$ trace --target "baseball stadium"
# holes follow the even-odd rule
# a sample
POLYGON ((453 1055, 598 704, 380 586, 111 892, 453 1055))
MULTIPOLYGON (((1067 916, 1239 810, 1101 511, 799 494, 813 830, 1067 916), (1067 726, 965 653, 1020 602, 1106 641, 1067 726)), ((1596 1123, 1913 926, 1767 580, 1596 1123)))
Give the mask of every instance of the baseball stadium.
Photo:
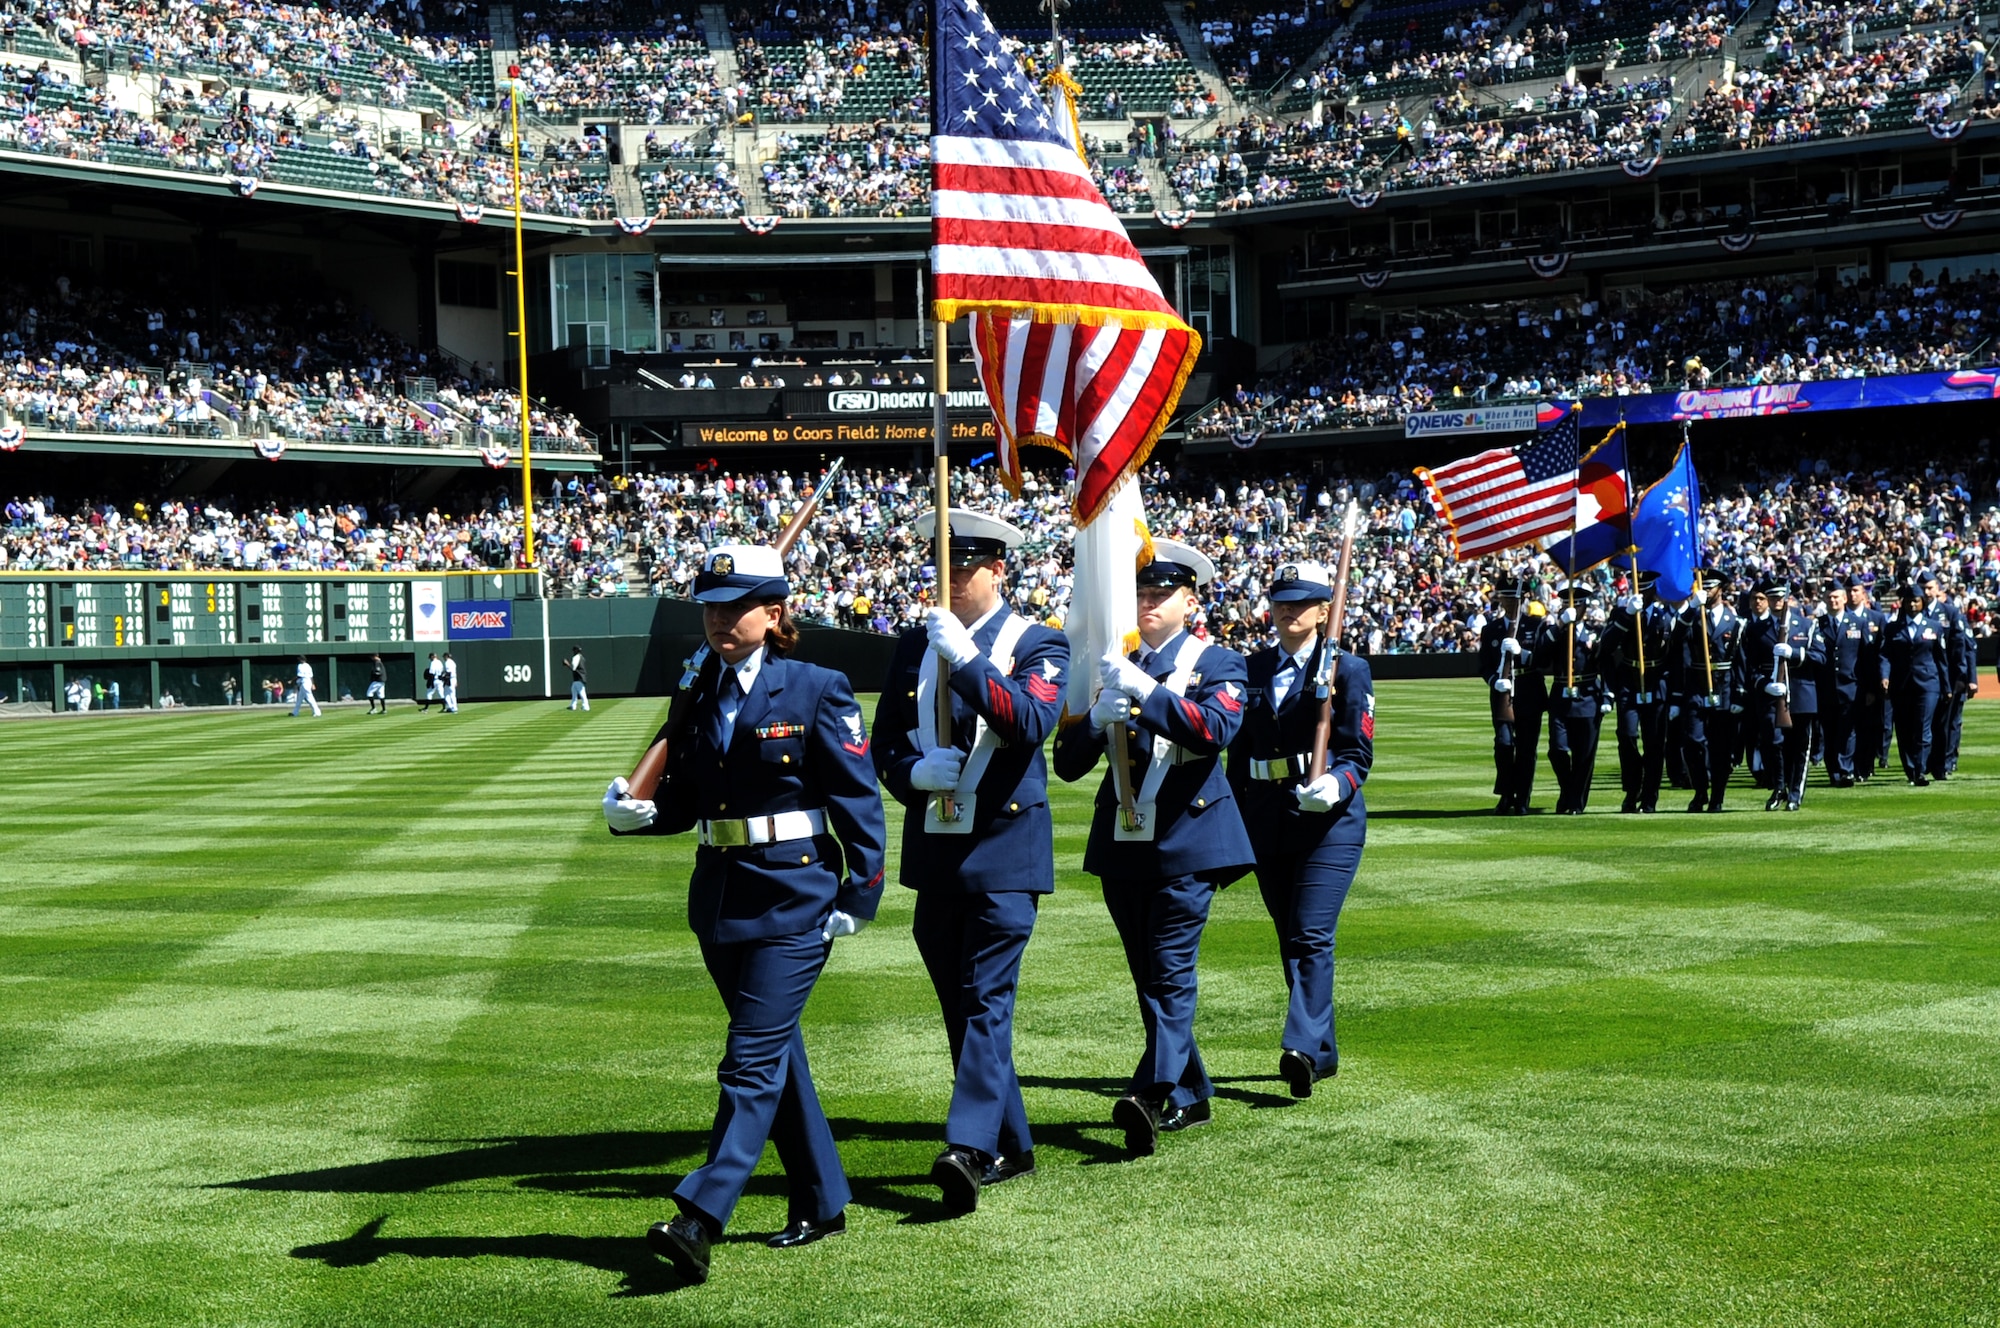
POLYGON ((2000 25, 2000 0, 810 0, 172 0, 5 0, 0 21, 0 864, 0 1320, 27 1325, 2000 1325, 2000 632, 2000 25))

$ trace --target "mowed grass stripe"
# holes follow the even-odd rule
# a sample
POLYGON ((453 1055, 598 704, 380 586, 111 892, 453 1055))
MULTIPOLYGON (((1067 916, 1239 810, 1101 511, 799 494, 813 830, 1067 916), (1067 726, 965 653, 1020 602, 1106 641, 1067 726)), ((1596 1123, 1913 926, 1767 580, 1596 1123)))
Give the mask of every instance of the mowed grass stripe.
MULTIPOLYGON (((658 727, 659 700, 467 708, 434 753, 413 752, 397 797, 373 796, 364 757, 315 748, 304 723, 259 731, 260 764, 337 767, 314 775, 322 836, 237 770, 243 806, 307 872, 272 903, 272 867, 241 841, 168 858, 216 857, 204 881, 179 868, 121 886, 120 907, 179 917, 204 893, 237 920, 168 977, 221 1003, 163 1008, 204 1040, 0 1086, 10 1156, 60 1158, 0 1184, 0 1313, 31 1322, 602 1323, 1956 1323, 1993 1321, 2000 947, 1989 852, 2000 707, 1973 707, 1963 777, 1936 789, 1812 790, 1800 816, 1768 815, 1744 787, 1724 817, 1618 817, 1614 750, 1604 747, 1590 817, 1493 819, 1484 696, 1465 683, 1382 686, 1369 849, 1341 928, 1342 1075, 1296 1106, 1273 1076, 1284 994, 1269 921, 1250 879, 1219 896, 1202 955, 1202 1046, 1221 1089, 1215 1123, 1126 1162, 1106 1116, 1140 1046, 1130 981, 1096 887, 1078 870, 1095 782, 1056 789, 1059 882, 1028 953, 1016 1036, 1043 1174, 993 1193, 975 1217, 943 1222, 924 1174, 941 1138, 949 1072, 934 1000, 908 934, 912 895, 892 889, 875 927, 838 945, 806 1020, 815 1071, 857 1189, 851 1236, 784 1256, 747 1241, 784 1221, 784 1182, 767 1159, 706 1289, 675 1292, 638 1237, 705 1146, 724 1017, 685 927, 686 840, 611 840, 595 803, 658 727), (406 1017, 378 1026, 338 1003, 352 993, 407 993, 406 1017), (349 1031, 311 1037, 302 1010, 349 1031), (478 806, 452 796, 479 775, 478 806)), ((47 893, 51 924, 0 949, 0 980, 15 977, 12 946, 90 938, 93 887, 47 893)), ((190 837, 218 830, 204 809, 187 821, 190 837)))

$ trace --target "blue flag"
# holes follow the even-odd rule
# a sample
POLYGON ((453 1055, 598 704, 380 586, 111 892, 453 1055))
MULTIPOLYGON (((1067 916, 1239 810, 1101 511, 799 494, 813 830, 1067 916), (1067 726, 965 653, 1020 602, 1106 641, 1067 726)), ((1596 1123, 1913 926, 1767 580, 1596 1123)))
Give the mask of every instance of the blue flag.
POLYGON ((1672 604, 1693 595, 1695 573, 1701 565, 1698 525, 1700 502, 1698 484, 1689 446, 1684 442, 1667 474, 1643 493, 1634 511, 1632 526, 1640 570, 1658 573, 1657 598, 1672 604))
POLYGON ((1573 532, 1544 538, 1543 546, 1553 565, 1567 572, 1581 572, 1624 554, 1632 545, 1630 487, 1626 459, 1624 426, 1621 422, 1581 460, 1578 471, 1573 532))

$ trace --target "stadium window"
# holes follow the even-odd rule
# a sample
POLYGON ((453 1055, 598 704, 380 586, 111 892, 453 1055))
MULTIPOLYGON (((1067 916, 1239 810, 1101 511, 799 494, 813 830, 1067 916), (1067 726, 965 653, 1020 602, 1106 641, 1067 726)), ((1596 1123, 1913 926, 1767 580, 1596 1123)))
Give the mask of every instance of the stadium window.
POLYGON ((486 263, 438 260, 438 302, 444 305, 485 309, 498 309, 498 279, 496 267, 486 263))

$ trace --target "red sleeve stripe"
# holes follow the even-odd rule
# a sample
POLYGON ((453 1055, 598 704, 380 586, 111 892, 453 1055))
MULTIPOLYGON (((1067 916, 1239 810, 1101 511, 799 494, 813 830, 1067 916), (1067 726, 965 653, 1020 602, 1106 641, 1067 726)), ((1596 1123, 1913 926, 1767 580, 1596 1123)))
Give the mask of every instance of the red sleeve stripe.
POLYGON ((1014 727, 1014 707, 1011 693, 999 680, 988 678, 989 704, 997 725, 1008 728, 1014 727))
POLYGON ((1184 719, 1205 741, 1212 741, 1212 735, 1200 706, 1194 701, 1180 697, 1179 703, 1184 719))

